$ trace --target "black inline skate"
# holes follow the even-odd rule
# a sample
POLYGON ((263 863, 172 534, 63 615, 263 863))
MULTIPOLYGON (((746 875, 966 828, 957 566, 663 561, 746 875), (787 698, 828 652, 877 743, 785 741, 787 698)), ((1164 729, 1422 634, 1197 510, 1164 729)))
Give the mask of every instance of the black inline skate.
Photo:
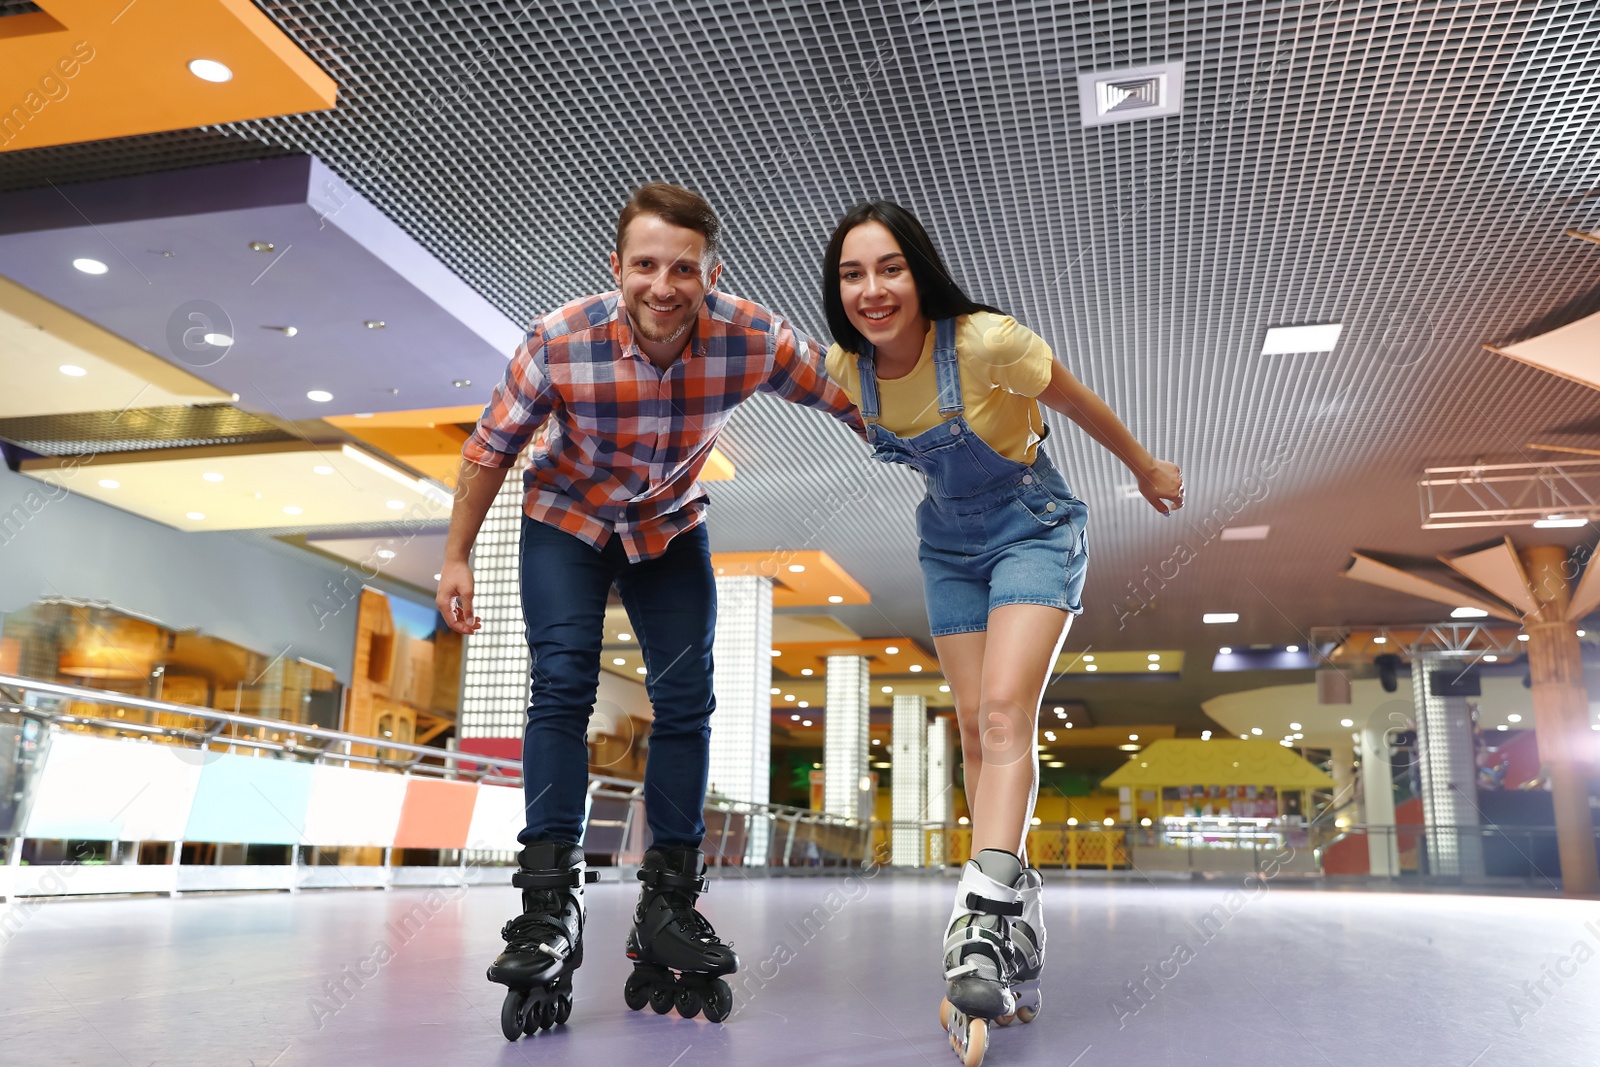
POLYGON ((658 1015, 676 1008, 680 1016, 691 1019, 703 1009, 708 1020, 719 1024, 732 1012, 732 988, 720 976, 738 971, 739 961, 731 945, 721 942, 711 925, 694 907, 699 894, 707 890, 704 856, 698 849, 651 850, 646 853, 637 877, 644 883, 636 908, 634 926, 627 939, 626 954, 635 964, 624 988, 626 1006, 636 1011, 648 1004, 658 1015))
POLYGON ((584 921, 583 886, 594 877, 587 872, 580 845, 547 842, 525 845, 519 856, 519 869, 513 874, 512 884, 522 890, 523 913, 507 922, 500 933, 508 945, 487 970, 488 981, 509 987, 501 1011, 502 1032, 509 1042, 565 1022, 572 1009, 572 974, 582 963, 584 921))

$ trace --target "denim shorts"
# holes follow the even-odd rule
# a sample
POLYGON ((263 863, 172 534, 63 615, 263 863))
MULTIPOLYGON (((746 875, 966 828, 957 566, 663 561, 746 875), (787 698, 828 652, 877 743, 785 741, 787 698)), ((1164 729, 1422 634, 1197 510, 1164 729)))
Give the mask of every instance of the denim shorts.
POLYGON ((986 630, 989 611, 1008 604, 1039 604, 1079 615, 1087 565, 1087 505, 1073 496, 1063 476, 1051 466, 1042 463, 1016 484, 1004 486, 979 498, 926 497, 918 509, 919 554, 931 633, 935 636, 986 630))

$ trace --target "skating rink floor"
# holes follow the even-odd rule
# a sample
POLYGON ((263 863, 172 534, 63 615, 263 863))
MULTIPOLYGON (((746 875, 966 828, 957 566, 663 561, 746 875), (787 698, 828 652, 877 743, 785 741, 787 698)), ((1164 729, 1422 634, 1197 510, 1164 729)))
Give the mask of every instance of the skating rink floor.
MULTIPOLYGON (((955 882, 935 877, 747 878, 724 872, 704 901, 706 912, 742 954, 737 1013, 724 1025, 627 1011, 620 994, 628 966, 621 949, 636 887, 614 883, 590 887, 586 961, 576 976, 576 1004, 569 1025, 510 1045, 499 1034, 501 990, 483 977, 517 897, 498 868, 483 872, 482 886, 449 890, 342 891, 12 904, 0 923, 0 1062, 10 1065, 251 1065, 257 1067, 527 1064, 590 1067, 791 1064, 948 1065, 958 1063, 938 1025, 939 947, 955 882)), ((1039 1021, 995 1031, 986 1063, 1089 1067, 1218 1064, 1594 1067, 1600 1063, 1600 905, 1549 898, 1327 890, 1271 883, 1252 893, 1237 880, 1161 885, 1054 880, 1047 885, 1049 954, 1039 1021)))

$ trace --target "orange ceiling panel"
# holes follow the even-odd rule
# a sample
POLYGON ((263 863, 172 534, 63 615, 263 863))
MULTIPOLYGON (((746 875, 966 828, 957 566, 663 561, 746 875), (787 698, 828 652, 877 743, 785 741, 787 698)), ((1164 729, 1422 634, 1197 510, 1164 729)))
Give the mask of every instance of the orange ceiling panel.
POLYGON ((336 84, 259 10, 247 0, 39 0, 42 11, 0 20, 0 151, 42 147, 329 109, 336 103, 336 84), (189 62, 202 59, 224 64, 233 75, 225 82, 207 82, 189 71, 189 62))
POLYGON ((773 668, 790 676, 799 676, 802 670, 811 669, 818 678, 826 675, 826 658, 837 655, 868 657, 870 672, 897 675, 923 673, 936 676, 940 669, 938 661, 907 639, 879 638, 849 641, 796 642, 776 645, 773 668))
POLYGON ((824 551, 775 551, 713 553, 712 562, 718 575, 730 576, 743 575, 763 576, 774 579, 773 607, 815 606, 829 604, 870 604, 869 593, 824 551))

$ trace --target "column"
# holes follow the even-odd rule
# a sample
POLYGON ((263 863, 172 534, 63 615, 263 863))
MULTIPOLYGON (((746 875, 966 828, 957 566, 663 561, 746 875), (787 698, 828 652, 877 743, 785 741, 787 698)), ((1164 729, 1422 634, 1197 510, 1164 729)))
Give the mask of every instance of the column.
POLYGON ((530 663, 520 599, 520 533, 524 492, 518 466, 508 476, 484 520, 471 557, 474 579, 473 611, 482 620, 479 631, 465 638, 462 701, 458 730, 459 738, 522 738, 530 699, 530 663))
POLYGON ((1564 619, 1570 595, 1566 550, 1558 546, 1539 546, 1520 553, 1539 611, 1526 625, 1532 699, 1540 760, 1550 779, 1564 894, 1576 897, 1600 897, 1600 879, 1589 802, 1589 782, 1595 775, 1594 734, 1590 729, 1580 645, 1574 623, 1564 619))
POLYGON ((925 862, 924 833, 921 825, 928 817, 928 744, 927 701, 925 696, 895 695, 893 705, 891 749, 892 755, 892 863, 896 866, 922 867, 925 862))
MULTIPOLYGON (((461 701, 457 730, 461 750, 520 756, 530 700, 530 661, 520 600, 520 535, 524 492, 519 464, 508 475, 483 522, 471 558, 474 577, 473 612, 482 620, 479 631, 464 638, 461 701), (500 744, 486 739, 505 739, 500 744)), ((497 827, 492 840, 471 841, 464 857, 482 862, 513 859, 522 823, 497 827)))
POLYGON ((1417 727, 1417 744, 1430 874, 1482 879, 1484 866, 1476 798, 1477 776, 1470 711, 1465 696, 1436 696, 1435 690, 1457 678, 1467 668, 1467 659, 1420 652, 1413 656, 1412 676, 1417 727))
MULTIPOLYGON (((927 726, 926 821, 943 827, 946 831, 953 829, 955 817, 954 772, 959 743, 955 717, 951 712, 936 716, 927 726)), ((943 865, 949 862, 949 851, 942 836, 934 835, 927 862, 932 865, 943 865)))
POLYGON ((1354 747, 1348 744, 1335 744, 1330 750, 1331 776, 1334 782, 1334 793, 1330 809, 1336 812, 1346 805, 1358 802, 1359 798, 1355 790, 1354 747))
POLYGON ((1392 779, 1392 763, 1388 742, 1389 723, 1383 713, 1387 703, 1374 713, 1359 735, 1361 766, 1362 803, 1365 823, 1369 828, 1367 839, 1370 874, 1380 877, 1397 877, 1400 873, 1392 779))
MULTIPOLYGON (((772 579, 759 576, 716 577, 717 617, 714 639, 714 690, 717 708, 712 716, 709 761, 709 790, 726 798, 765 806, 770 797, 772 579)), ((770 827, 766 817, 749 816, 744 863, 758 865, 766 863, 770 827)), ((708 839, 708 850, 717 843, 708 839)))
POLYGON ((831 814, 852 818, 861 818, 861 781, 868 773, 869 751, 869 665, 865 656, 828 656, 826 663, 826 713, 824 719, 824 810, 831 814))

